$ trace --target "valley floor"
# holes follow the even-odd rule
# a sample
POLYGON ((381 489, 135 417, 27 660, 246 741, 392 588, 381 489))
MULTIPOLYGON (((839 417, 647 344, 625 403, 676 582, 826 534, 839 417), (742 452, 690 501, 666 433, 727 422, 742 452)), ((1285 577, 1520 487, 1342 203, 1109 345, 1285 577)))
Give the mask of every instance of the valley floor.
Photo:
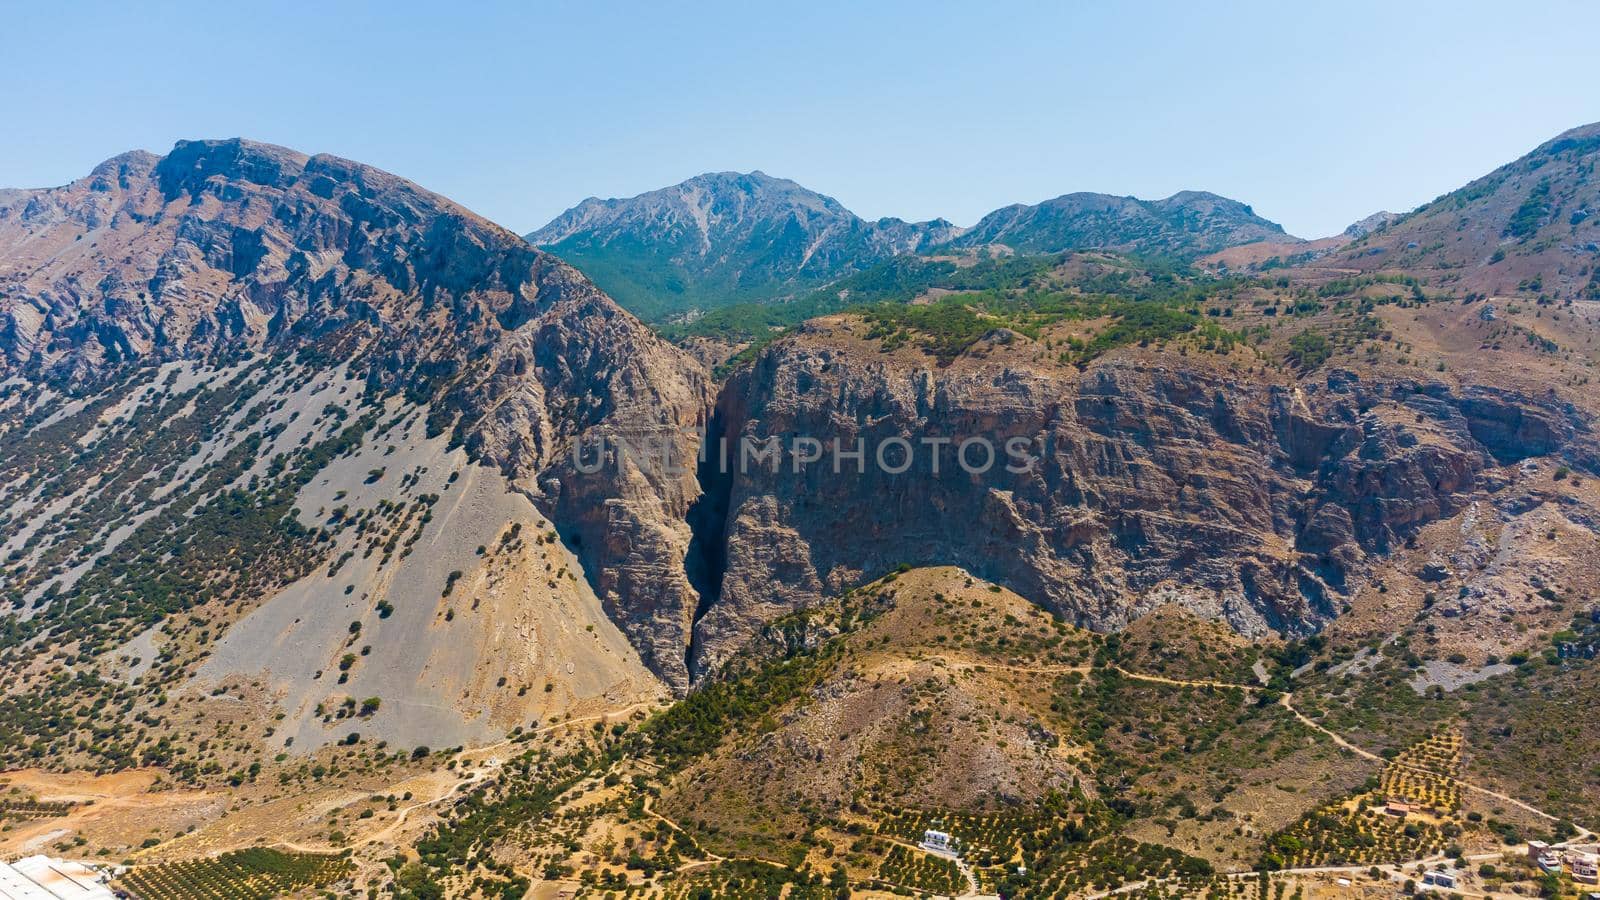
MULTIPOLYGON (((317 860, 327 888, 389 889, 400 895, 572 897, 604 893, 649 897, 755 893, 959 896, 1264 896, 1283 887, 1303 897, 1382 895, 1433 870, 1449 873, 1463 896, 1517 896, 1538 880, 1527 864, 1527 842, 1483 826, 1562 835, 1557 851, 1594 845, 1594 832, 1464 771, 1460 730, 1447 727, 1402 752, 1375 750, 1300 706, 1302 692, 1321 705, 1326 685, 1313 681, 1290 688, 1243 643, 1218 646, 1194 620, 1155 621, 1114 641, 1053 626, 1025 601, 952 570, 914 570, 870 586, 840 606, 780 626, 813 650, 752 663, 703 705, 638 703, 522 731, 509 738, 359 770, 354 764, 285 791, 293 761, 284 760, 238 788, 186 788, 148 767, 104 775, 23 770, 3 775, 6 797, 70 805, 63 813, 9 823, 0 834, 0 851, 9 856, 40 852, 129 866, 121 879, 159 897, 163 878, 198 859, 243 866, 239 854, 261 846, 286 854, 259 864, 284 870, 317 860), (1017 754, 1036 689, 1070 721, 1060 691, 1086 692, 1085 703, 1102 705, 1109 689, 1145 705, 1132 721, 1177 723, 1232 708, 1241 728, 1259 717, 1286 737, 1257 744, 1292 767, 1254 764, 1262 784, 1239 784, 1236 813, 1170 821, 1157 814, 1108 814, 1094 795, 1106 789, 1127 729, 1107 719, 1107 737, 1017 754), (876 692, 888 683, 896 693, 930 691, 957 710, 999 701, 1013 710, 953 748, 933 748, 932 765, 913 776, 874 761, 875 745, 903 760, 920 758, 914 723, 933 722, 934 706, 899 710, 876 692), (787 753, 821 759, 828 742, 851 743, 851 727, 876 728, 883 722, 852 722, 850 694, 864 690, 878 718, 913 723, 911 732, 894 723, 838 764, 860 776, 851 806, 825 812, 805 796, 833 775, 784 768, 787 753), (1025 790, 1045 772, 1073 773, 1070 792, 1036 786, 1043 819, 958 799, 959 787, 939 783, 946 751, 969 760, 988 756, 987 781, 1025 790), (957 860, 921 847, 922 828, 947 828, 967 845, 957 860), (1066 857, 1037 844, 1039 826, 1071 828, 1066 857), (1323 840, 1346 827, 1377 835, 1373 850, 1323 840), (891 807, 876 799, 873 777, 898 786, 891 807), (1005 644, 971 624, 1009 622, 1005 644), (803 833, 778 831, 798 811, 808 823, 803 833), (1403 819, 1381 809, 1413 797, 1403 819), (1266 846, 1261 860, 1224 849, 1266 846), (1336 782, 1320 788, 1309 779, 1319 770, 1336 782), (1377 854, 1340 863, 1326 854, 1377 854), (1246 823, 1231 834, 1206 822, 1246 823), (759 815, 741 820, 746 802, 759 815)), ((1158 772, 1163 784, 1182 787, 1185 763, 1128 770, 1158 772)), ((1189 730, 1190 752, 1206 755, 1189 730)))

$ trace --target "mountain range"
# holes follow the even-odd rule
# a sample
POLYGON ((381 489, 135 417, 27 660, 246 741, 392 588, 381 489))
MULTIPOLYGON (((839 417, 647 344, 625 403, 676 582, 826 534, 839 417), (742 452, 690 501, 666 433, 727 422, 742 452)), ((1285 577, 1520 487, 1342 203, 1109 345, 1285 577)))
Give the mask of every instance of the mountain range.
POLYGON ((1259 217, 1245 204, 1204 192, 1186 191, 1158 201, 1089 193, 1069 194, 1031 206, 1017 204, 988 213, 973 228, 962 229, 943 219, 911 224, 894 217, 866 222, 831 198, 761 172, 703 174, 674 186, 623 199, 587 199, 525 238, 584 270, 606 293, 649 322, 710 311, 736 303, 781 300, 903 254, 989 250, 999 252, 1040 253, 1095 249, 1187 259, 1232 246, 1268 240, 1293 241, 1280 226, 1259 217))
POLYGON ((411 182, 359 163, 240 139, 181 141, 166 154, 127 152, 62 188, 0 191, 0 761, 9 784, 0 849, 130 860, 123 884, 142 897, 187 896, 171 885, 228 883, 212 893, 383 892, 402 897, 523 896, 538 890, 801 897, 856 891, 1075 897, 1137 884, 1153 896, 1221 896, 1262 878, 1319 893, 1335 875, 1389 893, 1421 864, 1493 855, 1492 871, 1453 865, 1476 888, 1537 892, 1523 841, 1580 839, 1599 828, 1594 654, 1600 640, 1600 409, 1594 171, 1600 126, 1584 126, 1405 216, 1375 215, 1339 237, 1303 243, 1235 201, 1191 191, 1158 202, 1084 194, 996 211, 972 227, 857 218, 834 201, 761 173, 708 175, 627 201, 587 201, 526 240, 411 182), (737 303, 803 311, 711 367, 681 320, 737 303), (960 863, 919 846, 930 830, 957 835, 960 863))

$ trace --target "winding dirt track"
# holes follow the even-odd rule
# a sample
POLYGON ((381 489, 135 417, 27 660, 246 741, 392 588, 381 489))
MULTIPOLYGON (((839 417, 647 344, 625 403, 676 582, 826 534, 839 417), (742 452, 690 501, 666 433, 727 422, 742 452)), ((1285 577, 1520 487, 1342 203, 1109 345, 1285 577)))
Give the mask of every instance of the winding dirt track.
MULTIPOLYGON (((1337 746, 1362 758, 1382 764, 1393 765, 1447 780, 1468 790, 1512 805, 1553 823, 1561 819, 1518 799, 1457 777, 1448 776, 1426 768, 1386 759, 1359 746, 1306 716, 1292 705, 1293 692, 1286 692, 1280 698, 1279 703, 1300 722, 1328 738, 1337 746)), ((1110 666, 1124 676, 1136 680, 1185 687, 1233 689, 1251 693, 1262 690, 1262 686, 1206 680, 1182 680, 1136 672, 1114 665, 1110 666)), ((1092 666, 1056 666, 1034 667, 986 665, 987 668, 997 668, 1046 674, 1060 674, 1068 672, 1088 672, 1092 666)), ((1585 840, 1596 835, 1578 825, 1578 840, 1585 840)))
MULTIPOLYGON (((1285 693, 1280 700, 1280 704, 1289 711, 1302 723, 1327 737, 1338 746, 1365 759, 1429 775, 1455 784, 1464 789, 1507 803, 1551 822, 1560 821, 1559 817, 1550 814, 1514 797, 1492 790, 1457 777, 1448 776, 1429 769, 1393 760, 1387 760, 1356 745, 1304 715, 1292 705, 1292 693, 1285 693)), ((1585 840, 1594 836, 1593 832, 1574 824, 1578 831, 1577 840, 1585 840)))

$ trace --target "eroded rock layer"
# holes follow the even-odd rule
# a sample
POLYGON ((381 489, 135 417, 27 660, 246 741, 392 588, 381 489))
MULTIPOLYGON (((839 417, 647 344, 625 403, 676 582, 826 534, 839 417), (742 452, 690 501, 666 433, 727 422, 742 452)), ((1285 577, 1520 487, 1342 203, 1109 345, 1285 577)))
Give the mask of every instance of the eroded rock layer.
POLYGON ((1300 383, 1218 360, 1136 352, 1110 355, 1083 370, 1031 362, 1021 353, 966 358, 942 369, 916 354, 884 354, 860 338, 860 327, 842 318, 815 323, 799 336, 774 346, 723 390, 717 416, 730 447, 764 447, 775 436, 786 451, 778 465, 732 450, 726 476, 714 484, 726 508, 720 535, 727 562, 719 594, 697 623, 698 670, 712 667, 764 622, 902 564, 953 563, 1047 605, 1076 623, 1112 630, 1169 601, 1226 621, 1243 633, 1307 633, 1336 616, 1369 557, 1389 553, 1422 526, 1458 511, 1470 499, 1506 480, 1501 467, 1535 455, 1564 454, 1580 464, 1593 464, 1585 417, 1554 402, 1505 390, 1415 380, 1365 380, 1344 369, 1300 383), (794 436, 819 438, 827 449, 815 463, 790 450, 794 436), (995 463, 979 473, 987 452, 975 444, 962 466, 960 444, 978 438, 995 449, 995 463), (863 462, 831 452, 835 439, 841 448, 865 447, 863 462), (1029 449, 1025 464, 1003 452, 1010 439, 1029 449))

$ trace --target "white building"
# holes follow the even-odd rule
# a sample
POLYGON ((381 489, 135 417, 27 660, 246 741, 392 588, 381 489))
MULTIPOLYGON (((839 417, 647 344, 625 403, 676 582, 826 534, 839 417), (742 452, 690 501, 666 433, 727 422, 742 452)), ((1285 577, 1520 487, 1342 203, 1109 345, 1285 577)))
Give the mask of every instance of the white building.
POLYGON ((951 836, 947 833, 930 829, 925 831, 920 847, 933 852, 953 855, 955 851, 951 842, 951 836))
POLYGON ((1594 853, 1575 851, 1567 854, 1567 861, 1572 878, 1576 881, 1588 884, 1600 884, 1600 857, 1594 853))
POLYGON ((1454 889, 1457 885, 1457 879, 1453 874, 1440 871, 1430 871, 1424 874, 1423 883, 1440 887, 1454 889))
POLYGON ((25 858, 13 863, 0 862, 0 900, 112 900, 115 896, 106 883, 110 879, 110 875, 83 864, 39 855, 25 858))

